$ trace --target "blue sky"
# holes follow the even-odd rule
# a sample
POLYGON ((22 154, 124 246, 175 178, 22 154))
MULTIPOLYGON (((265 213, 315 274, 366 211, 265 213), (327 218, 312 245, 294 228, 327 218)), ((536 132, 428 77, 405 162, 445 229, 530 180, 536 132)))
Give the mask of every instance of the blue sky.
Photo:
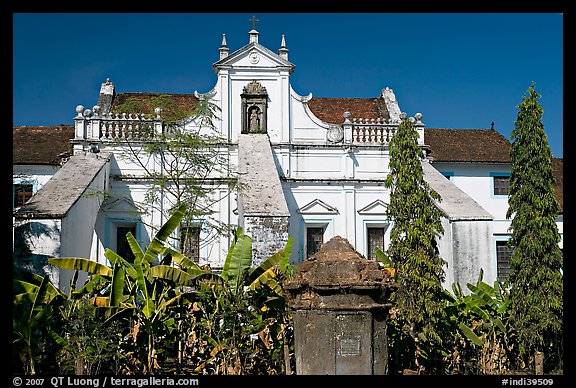
POLYGON ((110 77, 118 92, 202 93, 211 90, 217 80, 211 65, 219 59, 219 49, 224 33, 231 53, 247 44, 251 16, 256 15, 260 43, 276 53, 283 34, 295 70, 291 77, 291 85, 298 94, 322 97, 377 97, 384 87, 394 89, 401 110, 411 116, 420 111, 427 127, 452 128, 490 128, 492 120, 497 130, 509 139, 518 111, 517 107, 533 81, 542 97, 539 101, 544 110, 543 122, 554 158, 563 156, 563 14, 545 13, 160 13, 13 13, 13 125, 45 125, 72 124, 76 105, 91 107, 96 104, 101 83, 110 77))

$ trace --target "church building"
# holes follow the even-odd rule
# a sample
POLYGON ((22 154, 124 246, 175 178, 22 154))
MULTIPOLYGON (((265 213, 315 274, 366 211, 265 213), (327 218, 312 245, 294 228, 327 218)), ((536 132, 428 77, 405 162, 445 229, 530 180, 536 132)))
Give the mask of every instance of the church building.
MULTIPOLYGON (((90 107, 78 105, 73 123, 56 127, 14 127, 13 165, 14 209, 14 261, 17 266, 47 273, 58 287, 67 290, 72 274, 51 268, 46 261, 51 257, 81 257, 108 263, 103 251, 108 248, 129 259, 131 253, 124 236, 130 231, 144 248, 166 220, 176 199, 173 189, 157 186, 152 191, 152 178, 168 173, 177 161, 164 154, 150 154, 143 149, 172 130, 165 119, 167 111, 193 112, 199 105, 213 107, 215 116, 208 124, 201 116, 183 116, 178 131, 193 132, 219 139, 205 156, 215 162, 184 167, 206 192, 195 205, 203 211, 176 231, 170 243, 200 264, 209 264, 214 271, 222 267, 233 237, 233 226, 238 226, 253 239, 253 265, 257 265, 284 246, 291 235, 293 239, 291 262, 296 265, 317 251, 322 243, 337 235, 346 238, 364 257, 375 259, 375 248, 387 249, 393 222, 385 215, 391 192, 382 184, 389 172, 389 144, 402 120, 412 120, 419 135, 418 142, 427 156, 421 162, 425 179, 441 197, 444 233, 439 240, 440 256, 447 262, 445 285, 475 283, 481 270, 487 283, 508 276, 510 221, 506 217, 511 161, 509 154, 510 142, 494 129, 464 129, 426 128, 424 113, 403 112, 393 90, 385 84, 369 98, 336 98, 301 95, 291 87, 290 77, 295 70, 283 35, 279 39, 280 46, 275 53, 259 43, 259 31, 250 30, 247 44, 231 52, 223 35, 221 47, 215 49, 215 61, 211 67, 218 77, 213 89, 185 94, 117 92, 123 80, 105 80, 90 107)), ((562 159, 553 159, 557 194, 562 205, 562 159)), ((556 221, 562 236, 563 232, 562 214, 556 221)))

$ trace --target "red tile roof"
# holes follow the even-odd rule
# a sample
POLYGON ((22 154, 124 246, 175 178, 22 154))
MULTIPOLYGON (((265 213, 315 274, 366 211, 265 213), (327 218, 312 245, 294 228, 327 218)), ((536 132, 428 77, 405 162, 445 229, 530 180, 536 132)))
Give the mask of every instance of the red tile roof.
POLYGON ((474 162, 497 163, 510 163, 511 159, 509 155, 509 150, 511 145, 508 139, 494 129, 456 129, 434 128, 424 128, 424 143, 429 146, 430 150, 429 156, 432 161, 451 162, 474 162))
POLYGON ((324 122, 341 125, 344 121, 343 113, 347 111, 351 113, 351 118, 364 118, 374 119, 381 118, 388 120, 390 117, 383 98, 334 98, 314 97, 307 103, 314 115, 324 122))
POLYGON ((55 165, 59 164, 61 157, 70 155, 71 148, 70 139, 74 138, 74 125, 60 125, 58 126, 17 126, 13 127, 13 164, 40 164, 55 165))

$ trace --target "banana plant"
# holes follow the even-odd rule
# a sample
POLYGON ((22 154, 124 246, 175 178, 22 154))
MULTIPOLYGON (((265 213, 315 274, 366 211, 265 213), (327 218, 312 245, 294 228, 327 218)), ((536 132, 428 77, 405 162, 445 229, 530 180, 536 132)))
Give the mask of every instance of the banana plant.
POLYGON ((498 352, 510 350, 510 337, 514 334, 508 323, 508 310, 510 303, 508 292, 502 285, 499 280, 494 281, 493 287, 482 281, 483 274, 482 270, 476 284, 467 283, 467 288, 471 291, 469 295, 464 295, 459 284, 453 284, 453 295, 445 290, 445 296, 449 303, 447 308, 452 319, 456 320, 460 331, 472 344, 481 348, 484 352, 491 351, 498 352))
POLYGON ((283 294, 280 286, 276 279, 279 271, 285 274, 289 273, 291 268, 288 262, 292 251, 293 237, 290 236, 285 247, 274 254, 261 263, 256 267, 251 267, 252 259, 252 238, 244 234, 242 228, 237 228, 234 240, 232 242, 224 264, 221 276, 229 288, 230 292, 235 295, 244 290, 249 289, 253 290, 264 285, 268 286, 280 296, 283 294))
MULTIPOLYGON (((145 373, 152 374, 157 365, 155 357, 156 351, 155 343, 159 334, 172 329, 175 324, 175 319, 169 308, 178 305, 180 300, 185 293, 178 288, 191 285, 192 277, 189 273, 170 264, 173 250, 169 249, 165 244, 168 237, 176 230, 185 214, 186 206, 182 204, 159 230, 145 250, 141 248, 132 234, 127 234, 128 242, 135 257, 133 269, 127 272, 130 278, 135 280, 134 308, 133 313, 140 327, 140 331, 146 335, 146 362, 145 373), (157 264, 159 257, 165 257, 157 264)), ((120 257, 113 257, 114 263, 124 268, 125 264, 120 257)))
POLYGON ((29 373, 36 374, 35 362, 34 339, 38 332, 47 330, 49 325, 48 323, 52 316, 53 308, 57 300, 61 300, 66 296, 50 282, 48 275, 42 277, 34 274, 30 274, 32 279, 28 281, 16 279, 13 280, 13 289, 15 293, 13 297, 13 345, 16 349, 20 349, 22 355, 29 373))
MULTIPOLYGON (((279 275, 290 276, 293 270, 289 262, 293 241, 292 235, 288 240, 286 246, 265 260, 256 267, 251 267, 252 259, 252 238, 244 234, 242 228, 237 228, 234 238, 230 246, 219 280, 215 282, 211 279, 210 298, 214 304, 213 308, 205 309, 200 305, 204 315, 210 317, 209 321, 219 320, 219 325, 208 325, 202 336, 207 342, 213 345, 210 362, 206 362, 197 367, 197 372, 201 371, 209 364, 219 357, 223 369, 229 373, 238 373, 242 369, 240 354, 245 345, 245 341, 254 336, 260 339, 268 351, 271 347, 270 331, 273 326, 278 337, 285 339, 285 324, 279 310, 270 311, 270 307, 282 299, 282 289, 279 275), (267 288, 260 293, 265 296, 261 301, 254 297, 263 286, 267 288), (271 317, 265 319, 264 315, 271 317)), ((205 275, 199 274, 196 281, 205 281, 205 275)))
POLYGON ((169 307, 175 305, 183 294, 177 287, 190 285, 193 278, 191 274, 173 266, 168 265, 173 251, 165 245, 167 239, 179 225, 185 214, 186 207, 183 203, 175 211, 165 224, 159 229, 146 249, 142 249, 132 234, 127 233, 127 239, 135 258, 133 265, 108 248, 103 255, 111 262, 110 266, 91 260, 82 258, 51 258, 48 263, 63 269, 86 271, 91 274, 89 280, 82 288, 75 290, 73 294, 98 293, 97 299, 101 301, 98 305, 107 310, 108 319, 117 319, 127 315, 136 317, 141 326, 141 331, 147 334, 147 355, 146 372, 152 374, 155 337, 155 333, 162 330, 160 326, 173 324, 167 311, 169 307), (168 256, 168 260, 157 261, 164 255, 168 256))

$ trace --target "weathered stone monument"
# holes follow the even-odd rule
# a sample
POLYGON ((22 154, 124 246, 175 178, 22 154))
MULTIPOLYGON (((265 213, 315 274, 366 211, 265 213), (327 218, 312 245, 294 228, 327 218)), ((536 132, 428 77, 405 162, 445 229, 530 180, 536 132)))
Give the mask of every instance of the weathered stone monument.
POLYGON ((388 373, 388 360, 386 321, 389 307, 389 296, 393 286, 389 270, 381 267, 379 262, 363 258, 346 239, 336 236, 322 246, 316 254, 300 264, 293 278, 285 282, 288 303, 294 320, 296 375, 383 375, 388 373))

